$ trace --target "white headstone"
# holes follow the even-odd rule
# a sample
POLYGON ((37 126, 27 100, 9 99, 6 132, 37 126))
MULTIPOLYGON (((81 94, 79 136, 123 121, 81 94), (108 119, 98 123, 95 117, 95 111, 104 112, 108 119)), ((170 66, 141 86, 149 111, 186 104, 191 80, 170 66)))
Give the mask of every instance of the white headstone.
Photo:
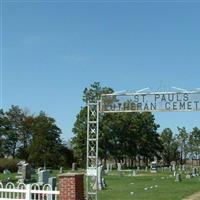
POLYGON ((39 173, 42 169, 40 166, 37 170, 37 174, 39 174, 39 173))
POLYGON ((176 165, 174 163, 172 166, 172 171, 176 171, 176 165))
POLYGON ((186 179, 191 179, 191 174, 187 174, 186 177, 186 179))
POLYGON ((133 170, 132 176, 136 176, 136 170, 133 170))
POLYGON ((176 176, 176 171, 174 171, 174 176, 176 176))
POLYGON ((193 167, 192 170, 192 175, 193 177, 197 176, 197 168, 193 167))
POLYGON ((117 163, 117 171, 121 171, 122 169, 121 163, 117 163))
POLYGON ((175 182, 180 182, 181 180, 181 175, 180 174, 176 174, 176 177, 175 182))
POLYGON ((110 167, 110 171, 112 171, 113 165, 111 162, 110 167))
POLYGON ((104 188, 105 184, 105 180, 103 180, 102 175, 103 166, 101 164, 98 168, 98 178, 97 179, 98 181, 97 186, 98 184, 98 189, 101 190, 104 188))
POLYGON ((61 175, 64 171, 63 172, 63 167, 61 166, 59 170, 59 172, 61 175))
POLYGON ((107 162, 106 167, 105 173, 107 174, 110 170, 110 164, 108 163, 107 162))
POLYGON ((158 162, 155 161, 151 162, 151 164, 150 169, 151 173, 156 173, 157 171, 157 163, 158 162))
POLYGON ((72 163, 72 171, 76 171, 77 169, 77 163, 72 163))
POLYGON ((8 170, 8 169, 4 169, 3 172, 3 174, 7 174, 5 175, 10 174, 12 173, 8 170))

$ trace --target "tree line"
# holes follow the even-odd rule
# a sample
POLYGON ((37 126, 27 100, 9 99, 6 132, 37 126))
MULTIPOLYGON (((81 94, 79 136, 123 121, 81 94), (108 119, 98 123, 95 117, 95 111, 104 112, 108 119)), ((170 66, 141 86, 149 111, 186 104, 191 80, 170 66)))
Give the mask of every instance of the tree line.
POLYGON ((49 117, 46 113, 42 111, 37 115, 30 114, 17 106, 12 105, 8 111, 0 110, 0 158, 10 157, 25 160, 36 166, 49 166, 53 167, 62 166, 69 166, 72 161, 73 163, 73 153, 61 139, 61 129, 56 125, 56 121, 51 117, 49 117))
POLYGON ((163 142, 163 147, 162 157, 164 161, 168 164, 173 160, 181 164, 185 164, 187 160, 191 160, 193 165, 194 160, 198 161, 198 165, 200 165, 200 129, 196 127, 195 126, 191 132, 187 132, 187 131, 185 127, 179 128, 181 127, 177 127, 178 132, 177 134, 173 134, 172 130, 168 128, 164 129, 161 134, 161 138, 163 142))
MULTIPOLYGON (((99 82, 95 82, 83 91, 83 102, 85 106, 81 107, 80 111, 77 115, 72 132, 74 135, 71 139, 70 149, 61 138, 62 134, 61 130, 56 124, 55 119, 49 116, 43 111, 36 115, 22 109, 17 106, 12 106, 7 112, 0 108, 0 158, 9 157, 21 159, 25 160, 36 166, 42 166, 44 165, 52 167, 65 166, 71 166, 71 162, 77 162, 81 167, 85 167, 86 161, 87 123, 87 109, 86 105, 88 101, 95 102, 100 99, 102 93, 113 93, 113 89, 109 87, 102 87, 99 82)), ((158 131, 159 125, 155 121, 154 115, 148 111, 143 113, 126 113, 100 114, 99 119, 100 123, 99 138, 99 157, 104 163, 108 160, 113 160, 116 162, 121 162, 128 166, 132 167, 143 164, 147 165, 156 158, 164 163, 164 165, 169 165, 171 161, 175 161, 183 165, 187 159, 198 160, 200 165, 200 129, 196 127, 190 132, 187 132, 185 127, 177 127, 177 133, 173 133, 170 128, 165 128, 160 134, 158 131)))

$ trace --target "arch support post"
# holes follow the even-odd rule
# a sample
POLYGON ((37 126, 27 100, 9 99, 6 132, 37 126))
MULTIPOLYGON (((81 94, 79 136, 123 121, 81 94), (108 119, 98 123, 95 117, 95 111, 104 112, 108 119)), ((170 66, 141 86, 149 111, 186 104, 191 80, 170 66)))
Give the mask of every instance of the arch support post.
POLYGON ((95 102, 97 103, 92 103, 88 102, 87 107, 87 159, 86 168, 87 166, 86 179, 86 199, 89 200, 98 200, 98 145, 99 125, 99 101, 95 102))

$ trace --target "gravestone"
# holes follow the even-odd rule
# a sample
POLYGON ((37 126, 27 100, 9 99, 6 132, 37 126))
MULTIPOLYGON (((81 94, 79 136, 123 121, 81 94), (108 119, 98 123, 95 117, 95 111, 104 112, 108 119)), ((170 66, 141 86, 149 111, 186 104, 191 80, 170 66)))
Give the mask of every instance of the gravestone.
POLYGON ((72 171, 76 171, 77 169, 77 163, 72 163, 72 171))
MULTIPOLYGON (((51 187, 51 190, 56 190, 56 177, 51 177, 49 178, 48 179, 48 183, 51 187)), ((56 199, 54 194, 50 195, 47 195, 48 198, 47 199, 55 200, 56 199)))
POLYGON ((19 183, 24 183, 24 180, 22 176, 22 166, 25 162, 26 161, 21 161, 18 163, 17 164, 18 169, 16 178, 17 178, 19 183))
POLYGON ((151 173, 156 173, 157 171, 157 163, 158 162, 155 161, 151 162, 151 164, 150 169, 151 173))
POLYGON ((192 178, 191 174, 187 174, 186 177, 186 179, 191 179, 192 178))
POLYGON ((38 183, 39 185, 43 185, 48 183, 49 175, 49 171, 47 170, 41 170, 38 175, 38 183))
POLYGON ((141 171, 140 170, 140 167, 138 165, 137 167, 137 172, 141 171))
POLYGON ((181 175, 177 173, 176 175, 175 182, 180 182, 181 180, 181 175))
POLYGON ((105 188, 106 187, 106 183, 104 178, 102 178, 102 188, 105 188))
POLYGON ((96 190, 98 186, 98 190, 102 190, 106 185, 104 177, 103 179, 102 176, 103 167, 101 164, 98 168, 98 174, 96 175, 98 175, 97 179, 97 183, 95 185, 94 183, 93 189, 96 190))
POLYGON ((26 163, 22 165, 22 178, 26 181, 30 179, 31 179, 31 168, 29 164, 27 163, 26 163))
POLYGON ((183 171, 187 170, 185 169, 185 165, 183 163, 182 167, 182 171, 183 171))
POLYGON ((113 168, 113 164, 111 162, 110 166, 110 170, 111 172, 113 168))
POLYGON ((172 171, 176 171, 176 165, 174 163, 172 166, 172 171))
POLYGON ((121 163, 117 163, 117 171, 121 171, 122 170, 122 166, 121 163))
POLYGON ((175 178, 176 175, 176 171, 173 172, 175 178))
POLYGON ((105 172, 105 168, 102 164, 102 175, 103 177, 106 173, 105 172))
POLYGON ((102 170, 103 168, 101 164, 98 168, 98 189, 101 190, 102 190, 103 187, 102 182, 102 170))
POLYGON ((145 170, 145 172, 148 172, 148 167, 146 165, 145 170))
POLYGON ((37 170, 37 174, 39 174, 39 173, 42 169, 40 166, 37 170))
POLYGON ((10 170, 6 169, 4 169, 3 171, 3 175, 4 174, 6 175, 11 174, 10 170))
POLYGON ((60 174, 64 173, 63 168, 64 167, 60 167, 59 172, 60 174))
POLYGON ((165 170, 164 166, 163 168, 162 166, 162 172, 166 171, 165 170))
POLYGON ((197 176, 197 168, 193 167, 192 170, 192 175, 193 177, 197 176))
POLYGON ((137 175, 136 170, 133 170, 132 176, 136 176, 137 175))
POLYGON ((119 176, 123 176, 122 167, 121 163, 117 163, 117 170, 119 174, 119 176))
POLYGON ((56 177, 51 177, 49 178, 48 179, 48 184, 51 185, 53 191, 54 189, 55 191, 56 185, 56 177))
POLYGON ((18 163, 17 164, 18 169, 17 174, 20 175, 22 174, 22 168, 23 164, 27 163, 25 161, 21 161, 18 163))
POLYGON ((18 178, 18 182, 23 183, 28 180, 31 179, 31 166, 27 163, 25 161, 21 161, 17 164, 18 168, 17 174, 16 178, 18 178))
POLYGON ((106 167, 105 173, 106 173, 107 175, 110 170, 110 164, 108 163, 107 162, 106 167))

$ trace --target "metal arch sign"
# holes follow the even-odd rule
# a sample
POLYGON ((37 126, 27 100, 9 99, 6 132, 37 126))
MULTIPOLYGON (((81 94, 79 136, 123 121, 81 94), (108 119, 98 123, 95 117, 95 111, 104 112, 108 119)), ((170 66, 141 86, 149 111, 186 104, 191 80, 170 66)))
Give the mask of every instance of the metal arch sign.
POLYGON ((100 107, 100 112, 108 113, 113 112, 177 112, 188 111, 186 112, 193 111, 200 111, 200 91, 192 91, 190 92, 166 92, 144 93, 136 93, 114 94, 104 94, 101 96, 100 107))

